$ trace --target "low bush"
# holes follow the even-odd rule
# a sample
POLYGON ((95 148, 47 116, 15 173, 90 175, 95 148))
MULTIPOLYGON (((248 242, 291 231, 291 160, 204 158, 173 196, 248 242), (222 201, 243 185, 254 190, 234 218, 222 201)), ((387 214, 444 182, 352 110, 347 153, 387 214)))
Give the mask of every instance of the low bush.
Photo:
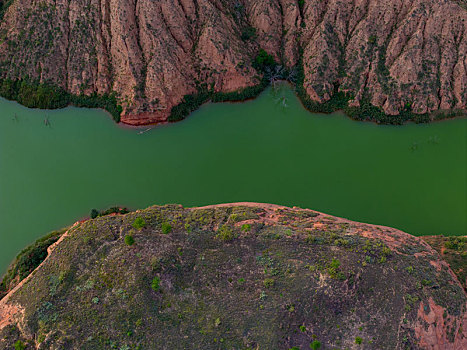
POLYGON ((157 277, 154 277, 151 283, 151 286, 152 290, 156 291, 156 292, 160 290, 160 281, 161 283, 160 277, 156 276, 157 277))
POLYGON ((266 278, 263 282, 264 286, 267 288, 273 287, 275 283, 274 279, 270 278, 266 278))
POLYGON ((99 213, 99 211, 95 209, 92 209, 90 213, 90 217, 93 219, 96 219, 94 218, 98 217, 99 213))
POLYGON ((245 232, 249 232, 251 229, 251 225, 249 224, 243 224, 241 228, 242 231, 245 232))
POLYGON ((20 340, 18 340, 14 345, 15 350, 22 350, 26 349, 26 345, 20 340))
POLYGON ((137 217, 132 224, 133 227, 138 230, 142 229, 146 224, 145 220, 141 217, 137 217))
POLYGON ((218 238, 224 241, 230 241, 234 239, 235 237, 235 235, 231 227, 227 226, 228 225, 224 225, 220 227, 216 236, 218 238))
POLYGON ((132 235, 126 235, 124 239, 125 243, 129 246, 133 245, 135 241, 132 235))
POLYGON ((252 64, 252 65, 256 70, 260 72, 264 72, 268 68, 272 68, 276 66, 276 63, 272 55, 268 54, 265 50, 261 48, 259 52, 256 56, 252 64))
POLYGON ((241 39, 244 41, 254 40, 256 37, 256 28, 249 26, 245 28, 244 28, 241 34, 241 39))
POLYGON ((161 226, 162 232, 163 234, 167 234, 171 232, 172 231, 172 227, 169 223, 163 222, 161 226))
POLYGON ((313 350, 317 350, 321 348, 321 342, 317 340, 315 340, 310 344, 310 348, 313 350))

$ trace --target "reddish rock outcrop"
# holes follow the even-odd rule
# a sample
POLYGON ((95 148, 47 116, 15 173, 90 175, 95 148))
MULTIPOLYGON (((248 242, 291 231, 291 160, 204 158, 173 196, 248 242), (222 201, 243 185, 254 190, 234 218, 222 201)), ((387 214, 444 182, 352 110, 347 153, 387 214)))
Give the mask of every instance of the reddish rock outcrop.
POLYGON ((261 46, 286 67, 294 67, 302 50, 305 78, 304 87, 311 100, 322 102, 330 100, 336 85, 353 96, 352 105, 357 107, 365 97, 388 114, 397 114, 408 105, 416 113, 428 113, 438 110, 465 109, 467 104, 467 13, 464 3, 451 0, 376 0, 306 0, 301 7, 298 0, 241 0, 233 1, 211 0, 49 0, 39 1, 15 0, 8 8, 0 24, 0 77, 21 78, 28 76, 41 81, 52 81, 73 94, 116 91, 124 108, 122 120, 132 125, 166 121, 173 106, 181 102, 184 95, 196 93, 200 86, 212 87, 216 92, 228 92, 257 84, 259 76, 251 64, 261 46))

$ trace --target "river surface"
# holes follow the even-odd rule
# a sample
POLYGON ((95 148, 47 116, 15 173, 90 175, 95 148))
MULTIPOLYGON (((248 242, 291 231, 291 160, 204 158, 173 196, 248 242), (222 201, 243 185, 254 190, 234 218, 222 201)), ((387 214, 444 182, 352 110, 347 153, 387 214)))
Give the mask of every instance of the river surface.
POLYGON ((29 109, 0 98, 0 273, 4 272, 9 263, 22 248, 49 231, 68 225, 89 214, 91 208, 104 209, 117 204, 134 208, 142 208, 155 204, 178 203, 189 206, 241 201, 266 202, 308 208, 359 221, 391 226, 415 235, 442 234, 459 235, 467 233, 467 119, 448 120, 427 125, 381 126, 371 123, 353 121, 341 114, 321 115, 306 111, 289 88, 283 85, 278 91, 267 90, 258 99, 242 103, 206 104, 183 122, 154 128, 142 134, 115 124, 104 111, 73 108, 51 111, 29 109), (46 117, 50 122, 49 127, 43 122, 46 117))

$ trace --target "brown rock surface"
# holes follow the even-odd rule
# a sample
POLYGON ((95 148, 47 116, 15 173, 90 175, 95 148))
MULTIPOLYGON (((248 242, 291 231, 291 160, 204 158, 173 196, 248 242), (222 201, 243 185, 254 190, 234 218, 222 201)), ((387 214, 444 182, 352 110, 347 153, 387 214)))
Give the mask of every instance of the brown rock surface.
POLYGON ((251 63, 261 46, 285 66, 292 67, 297 63, 301 48, 305 75, 304 87, 312 100, 323 102, 329 100, 336 84, 353 96, 352 105, 357 106, 365 96, 375 105, 383 108, 387 114, 396 114, 409 104, 415 113, 428 113, 438 110, 465 109, 467 104, 467 14, 465 2, 449 0, 394 0, 390 1, 348 0, 306 0, 301 9, 297 0, 239 0, 235 1, 213 0, 126 0, 51 0, 39 1, 15 0, 8 8, 0 24, 0 77, 23 78, 27 76, 44 81, 51 81, 74 93, 104 93, 116 91, 124 108, 122 119, 125 123, 138 124, 166 121, 172 107, 181 101, 184 95, 196 93, 201 83, 218 91, 227 92, 257 84, 259 78, 251 63), (242 41, 242 35, 249 28, 256 28, 256 35, 242 41))

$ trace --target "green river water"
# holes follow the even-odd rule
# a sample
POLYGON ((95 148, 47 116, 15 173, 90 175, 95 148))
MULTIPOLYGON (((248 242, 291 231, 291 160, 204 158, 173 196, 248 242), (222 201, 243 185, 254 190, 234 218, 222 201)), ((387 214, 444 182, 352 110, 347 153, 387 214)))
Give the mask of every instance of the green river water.
POLYGON ((314 209, 354 220, 396 227, 412 234, 467 234, 467 119, 450 120, 427 125, 381 126, 370 123, 353 121, 341 114, 319 115, 306 111, 289 88, 284 86, 277 92, 268 89, 256 100, 234 104, 207 104, 180 123, 157 127, 143 134, 116 125, 104 111, 73 108, 51 111, 32 110, 5 100, 0 100, 0 273, 4 271, 16 254, 25 246, 49 231, 68 225, 89 214, 91 208, 103 209, 117 204, 134 208, 142 208, 155 204, 178 203, 189 206, 241 201, 267 202, 314 209), (47 114, 50 126, 43 122, 47 114))

